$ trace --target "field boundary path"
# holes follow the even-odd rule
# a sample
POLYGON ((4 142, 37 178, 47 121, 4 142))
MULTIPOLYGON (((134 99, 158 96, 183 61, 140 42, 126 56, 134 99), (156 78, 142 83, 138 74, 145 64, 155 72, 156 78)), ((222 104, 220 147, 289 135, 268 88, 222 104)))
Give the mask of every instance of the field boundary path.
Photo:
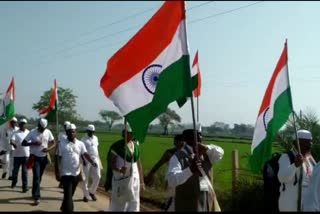
MULTIPOLYGON (((58 183, 55 178, 53 172, 47 169, 46 170, 42 178, 41 189, 41 199, 40 204, 36 206, 32 205, 33 201, 31 196, 32 176, 32 171, 28 171, 28 183, 29 191, 25 193, 22 193, 21 180, 21 176, 19 172, 19 174, 17 186, 13 189, 11 187, 11 181, 7 179, 0 179, 0 212, 7 211, 44 212, 52 211, 56 211, 60 212, 60 207, 62 202, 63 196, 63 189, 58 188, 58 183)), ((100 189, 96 193, 97 201, 83 202, 83 193, 81 187, 81 183, 79 183, 73 198, 74 200, 74 211, 98 211, 102 212, 106 210, 109 206, 109 198, 107 194, 100 189)), ((141 211, 160 211, 159 209, 141 204, 141 211)))

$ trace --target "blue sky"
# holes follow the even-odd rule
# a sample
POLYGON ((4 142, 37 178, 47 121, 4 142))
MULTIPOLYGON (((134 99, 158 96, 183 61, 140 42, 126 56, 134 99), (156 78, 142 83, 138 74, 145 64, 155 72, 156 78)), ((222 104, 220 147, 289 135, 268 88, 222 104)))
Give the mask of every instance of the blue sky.
MULTIPOLYGON (((320 100, 317 95, 320 79, 320 65, 319 61, 320 33, 319 26, 320 15, 319 10, 320 2, 264 2, 226 14, 212 17, 195 22, 200 19, 253 3, 255 2, 207 2, 187 2, 187 8, 194 8, 187 11, 187 29, 191 62, 197 49, 199 50, 199 60, 203 83, 202 94, 200 98, 200 120, 205 126, 217 121, 229 123, 245 123, 254 124, 265 91, 282 50, 286 38, 288 37, 289 71, 293 103, 295 110, 313 109, 319 115, 320 100)), ((126 2, 99 1, 95 2, 4 2, 0 3, 0 92, 5 92, 13 75, 16 82, 16 108, 18 113, 36 117, 38 113, 32 110, 32 104, 39 100, 44 91, 52 87, 54 78, 56 78, 59 86, 72 89, 77 98, 77 110, 84 119, 100 119, 98 113, 101 109, 117 111, 116 107, 104 95, 99 85, 101 78, 105 72, 107 60, 133 36, 151 17, 162 5, 164 1, 126 2), (146 10, 150 11, 114 24, 109 24, 146 10)), ((179 109, 175 103, 169 106, 181 115, 183 124, 192 122, 190 101, 185 106, 179 109)))

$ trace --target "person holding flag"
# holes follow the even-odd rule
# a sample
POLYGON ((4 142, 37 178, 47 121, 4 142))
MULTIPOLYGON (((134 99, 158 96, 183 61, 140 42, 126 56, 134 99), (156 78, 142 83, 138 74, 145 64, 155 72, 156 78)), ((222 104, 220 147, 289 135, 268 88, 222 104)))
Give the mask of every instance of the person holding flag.
MULTIPOLYGON (((67 128, 71 123, 69 121, 65 121, 63 127, 64 127, 64 131, 59 133, 58 138, 58 140, 55 153, 56 158, 56 160, 59 152, 58 149, 59 148, 59 144, 63 139, 67 138, 67 128)), ((63 188, 62 183, 60 180, 58 187, 59 188, 63 188)), ((57 161, 55 161, 55 166, 57 163, 57 161)))
MULTIPOLYGON (((194 129, 188 129, 183 131, 183 138, 186 143, 184 147, 173 155, 170 160, 167 175, 168 187, 174 194, 173 199, 168 211, 202 211, 207 212, 211 211, 216 196, 213 189, 211 182, 212 171, 211 170, 212 166, 223 158, 224 154, 224 150, 220 147, 212 144, 208 145, 201 143, 202 139, 201 133, 197 130, 197 136, 198 144, 194 142, 194 129), (198 145, 199 156, 197 159, 193 150, 195 145, 198 145)), ((214 211, 218 211, 221 207, 214 207, 214 211)), ((217 202, 215 206, 218 206, 217 202)))
POLYGON ((132 129, 133 135, 139 143, 144 143, 147 133, 149 125, 153 120, 166 111, 170 103, 177 102, 180 108, 186 103, 188 96, 191 100, 194 133, 196 129, 195 124, 192 94, 193 88, 190 69, 190 59, 187 38, 185 1, 166 1, 161 7, 143 27, 119 50, 108 60, 106 71, 100 81, 100 85, 106 97, 110 99, 129 123, 132 129))
POLYGON ((4 151, 6 151, 3 158, 5 163, 4 169, 4 173, 2 174, 2 178, 5 178, 7 173, 9 173, 9 177, 11 180, 13 162, 12 155, 12 147, 10 144, 10 133, 7 133, 7 129, 6 124, 11 120, 15 120, 13 121, 17 122, 17 119, 14 117, 15 113, 15 104, 14 106, 15 98, 15 82, 13 77, 12 79, 9 86, 3 99, 0 99, 1 103, 0 108, 0 129, 1 133, 0 134, 1 140, 3 145, 0 145, 3 147, 4 151))
POLYGON ((278 178, 281 184, 280 188, 279 205, 279 212, 288 211, 298 211, 298 195, 299 189, 298 178, 302 177, 302 198, 301 202, 302 210, 304 209, 305 200, 309 200, 306 196, 307 191, 306 191, 311 181, 312 172, 316 164, 316 162, 312 156, 311 152, 312 138, 312 134, 307 130, 297 130, 297 139, 294 140, 294 144, 293 151, 295 158, 293 163, 290 162, 289 155, 286 153, 281 155, 279 159, 279 165, 278 178), (299 143, 301 154, 298 153, 298 145, 299 143), (301 174, 300 167, 302 167, 302 176, 301 174))
POLYGON ((140 150, 139 143, 135 141, 130 126, 128 126, 127 130, 122 130, 122 135, 123 139, 116 142, 111 146, 107 156, 108 162, 108 170, 112 172, 107 174, 108 178, 105 178, 110 182, 111 180, 111 201, 110 206, 108 211, 140 211, 140 191, 143 191, 145 189, 143 177, 143 173, 142 166, 140 158, 140 150), (124 181, 129 181, 125 183, 124 181))
POLYGON ((286 154, 281 155, 279 162, 279 170, 277 176, 278 180, 283 183, 288 183, 285 185, 281 185, 279 190, 280 194, 279 202, 278 206, 281 211, 302 211, 303 201, 303 185, 307 185, 306 180, 303 175, 306 167, 301 161, 305 159, 305 155, 310 152, 310 143, 312 139, 310 131, 304 130, 299 130, 297 133, 295 122, 295 115, 293 108, 290 85, 289 83, 288 60, 288 54, 287 39, 285 45, 269 83, 259 110, 251 146, 251 155, 249 158, 249 163, 253 172, 257 173, 261 173, 265 164, 272 156, 272 144, 275 140, 278 132, 285 124, 291 114, 293 115, 295 138, 296 141, 295 146, 297 150, 295 154, 295 160, 291 164, 290 157, 286 154), (299 168, 299 175, 296 181, 294 180, 296 168, 299 168), (300 147, 300 140, 304 145, 301 144, 301 150, 300 147))

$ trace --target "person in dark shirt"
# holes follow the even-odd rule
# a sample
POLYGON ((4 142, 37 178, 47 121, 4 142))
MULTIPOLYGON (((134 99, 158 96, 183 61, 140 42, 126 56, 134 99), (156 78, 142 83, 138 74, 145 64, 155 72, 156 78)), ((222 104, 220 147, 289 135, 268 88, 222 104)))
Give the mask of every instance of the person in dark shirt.
POLYGON ((159 160, 152 168, 144 180, 146 185, 150 185, 153 183, 154 177, 155 174, 160 167, 165 164, 169 162, 170 158, 174 155, 175 152, 179 150, 183 147, 185 143, 182 135, 180 134, 179 134, 174 137, 174 147, 165 151, 161 158, 159 160))

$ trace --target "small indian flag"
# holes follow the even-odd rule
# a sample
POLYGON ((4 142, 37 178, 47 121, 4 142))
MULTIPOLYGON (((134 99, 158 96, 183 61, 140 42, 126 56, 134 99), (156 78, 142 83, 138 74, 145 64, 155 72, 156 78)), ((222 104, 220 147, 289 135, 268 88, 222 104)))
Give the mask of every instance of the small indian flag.
POLYGON ((272 143, 277 133, 281 127, 285 124, 293 110, 292 103, 291 92, 289 83, 288 68, 287 42, 286 40, 284 48, 268 86, 263 99, 258 115, 256 122, 251 149, 251 155, 249 159, 250 166, 254 172, 261 172, 264 164, 267 160, 271 158, 272 152, 272 143))
POLYGON ((58 90, 56 80, 54 80, 54 87, 51 94, 49 106, 46 108, 42 109, 39 113, 40 117, 45 118, 49 121, 51 122, 55 122, 56 118, 57 111, 58 99, 58 90))
POLYGON ((15 98, 15 85, 14 78, 12 78, 12 80, 7 90, 4 98, 1 102, 0 111, 0 125, 5 124, 5 123, 13 118, 15 113, 15 108, 14 104, 15 98))
POLYGON ((201 85, 202 87, 201 76, 200 69, 198 59, 198 50, 195 55, 194 60, 192 66, 191 72, 192 78, 192 88, 194 89, 193 94, 194 92, 194 97, 199 97, 201 94, 201 85))
POLYGON ((185 5, 184 1, 166 1, 163 5, 138 33, 108 61, 106 72, 101 80, 100 85, 107 97, 112 100, 115 105, 126 118, 132 129, 134 136, 141 143, 143 142, 147 132, 149 124, 162 113, 166 111, 167 107, 170 103, 186 97, 191 97, 192 93, 191 86, 191 77, 189 57, 186 34, 185 5))

